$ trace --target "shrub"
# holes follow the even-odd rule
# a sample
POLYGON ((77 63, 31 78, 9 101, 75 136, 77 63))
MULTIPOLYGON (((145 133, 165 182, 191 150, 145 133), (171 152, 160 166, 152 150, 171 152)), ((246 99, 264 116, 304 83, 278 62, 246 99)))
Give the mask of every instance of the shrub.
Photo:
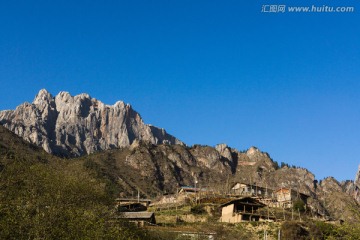
POLYGON ((200 205, 196 205, 192 207, 190 211, 192 212, 190 213, 197 214, 202 214, 206 213, 206 210, 205 210, 203 205, 199 204, 200 205))
POLYGON ((284 222, 281 227, 281 233, 282 239, 291 240, 306 240, 309 234, 306 230, 300 223, 294 222, 284 222))
POLYGON ((293 209, 297 211, 304 212, 306 209, 305 203, 302 200, 298 199, 294 201, 293 205, 293 209))

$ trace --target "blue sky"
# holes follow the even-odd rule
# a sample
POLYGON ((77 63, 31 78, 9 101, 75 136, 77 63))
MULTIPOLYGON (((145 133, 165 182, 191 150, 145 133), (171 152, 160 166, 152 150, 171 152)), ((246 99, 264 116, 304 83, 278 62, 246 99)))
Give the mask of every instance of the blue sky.
POLYGON ((40 88, 47 88, 54 96, 60 91, 68 91, 73 95, 85 92, 109 105, 121 100, 131 104, 142 116, 145 122, 162 127, 189 145, 198 143, 213 146, 219 143, 225 143, 240 150, 255 146, 269 153, 274 160, 308 168, 319 179, 334 175, 338 180, 353 179, 360 163, 359 151, 360 121, 359 95, 360 87, 360 2, 353 0, 304 0, 300 1, 260 0, 221 0, 87 1, 14 1, 0 1, 0 109, 13 109, 23 101, 31 102, 40 88), (293 6, 355 6, 355 13, 261 13, 262 6, 267 4, 293 6))

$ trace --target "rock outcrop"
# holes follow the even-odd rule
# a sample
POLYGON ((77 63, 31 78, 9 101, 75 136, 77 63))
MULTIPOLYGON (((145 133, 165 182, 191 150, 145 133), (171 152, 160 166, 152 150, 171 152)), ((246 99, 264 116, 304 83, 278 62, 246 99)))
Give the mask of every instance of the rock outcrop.
POLYGON ((355 177, 354 181, 350 181, 348 180, 341 183, 342 188, 350 195, 360 204, 360 164, 359 167, 355 177))
POLYGON ((4 126, 24 139, 39 146, 41 146, 48 152, 57 155, 69 157, 85 155, 96 151, 129 146, 136 140, 147 141, 154 144, 166 143, 171 144, 183 144, 181 141, 170 135, 164 130, 144 123, 141 117, 130 105, 120 101, 111 106, 107 105, 96 99, 92 98, 87 94, 81 94, 76 96, 72 96, 67 92, 60 92, 57 96, 53 97, 49 92, 43 89, 37 95, 32 103, 23 103, 14 110, 0 111, 0 124, 4 126))

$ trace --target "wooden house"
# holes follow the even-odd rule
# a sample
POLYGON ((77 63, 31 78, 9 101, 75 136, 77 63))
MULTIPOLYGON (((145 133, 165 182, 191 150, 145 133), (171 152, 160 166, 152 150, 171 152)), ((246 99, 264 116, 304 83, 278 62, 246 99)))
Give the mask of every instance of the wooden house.
POLYGON ((190 186, 181 186, 178 191, 178 194, 197 194, 199 193, 204 194, 208 194, 213 192, 211 191, 207 188, 194 187, 190 186))
POLYGON ((153 212, 148 212, 146 211, 151 202, 152 201, 148 199, 144 199, 136 198, 138 199, 121 198, 117 198, 116 201, 116 205, 118 212, 118 216, 114 219, 124 220, 135 224, 140 227, 144 226, 146 224, 156 224, 155 215, 153 212))
POLYGON ((307 199, 309 196, 305 194, 299 192, 290 188, 289 188, 284 187, 279 189, 274 192, 276 197, 277 203, 277 207, 287 208, 291 208, 293 205, 294 201, 299 200, 303 202, 305 204, 307 204, 307 199))
POLYGON ((125 220, 129 222, 135 223, 137 226, 142 227, 147 224, 156 224, 155 215, 153 212, 123 212, 116 218, 118 219, 125 220))
POLYGON ((196 188, 191 186, 181 186, 178 192, 178 194, 195 194, 200 191, 200 188, 196 188))
POLYGON ((129 203, 121 204, 117 205, 117 210, 120 212, 136 212, 147 211, 147 207, 143 204, 139 203, 135 202, 137 203, 129 203))
POLYGON ((268 198, 273 196, 273 190, 265 187, 266 188, 257 185, 238 182, 231 187, 230 193, 233 195, 244 196, 257 196, 263 198, 268 198))
POLYGON ((255 199, 250 197, 245 197, 243 198, 235 199, 221 205, 222 213, 220 220, 220 222, 237 223, 237 222, 248 221, 258 221, 267 219, 267 217, 259 214, 257 210, 266 206, 266 205, 255 199))
POLYGON ((132 204, 140 204, 146 207, 146 208, 150 206, 151 200, 149 199, 131 198, 118 198, 114 201, 116 201, 116 205, 120 207, 123 206, 128 206, 132 204))

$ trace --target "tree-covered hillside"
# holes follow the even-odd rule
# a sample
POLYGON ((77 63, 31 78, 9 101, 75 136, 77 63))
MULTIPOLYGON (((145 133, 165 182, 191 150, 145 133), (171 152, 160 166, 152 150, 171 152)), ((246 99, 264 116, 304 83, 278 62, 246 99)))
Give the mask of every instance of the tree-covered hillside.
POLYGON ((146 233, 123 227, 110 221, 113 208, 113 196, 109 193, 107 183, 93 174, 90 170, 84 167, 82 161, 59 159, 46 153, 42 150, 27 143, 0 126, 0 239, 143 239, 146 233))

